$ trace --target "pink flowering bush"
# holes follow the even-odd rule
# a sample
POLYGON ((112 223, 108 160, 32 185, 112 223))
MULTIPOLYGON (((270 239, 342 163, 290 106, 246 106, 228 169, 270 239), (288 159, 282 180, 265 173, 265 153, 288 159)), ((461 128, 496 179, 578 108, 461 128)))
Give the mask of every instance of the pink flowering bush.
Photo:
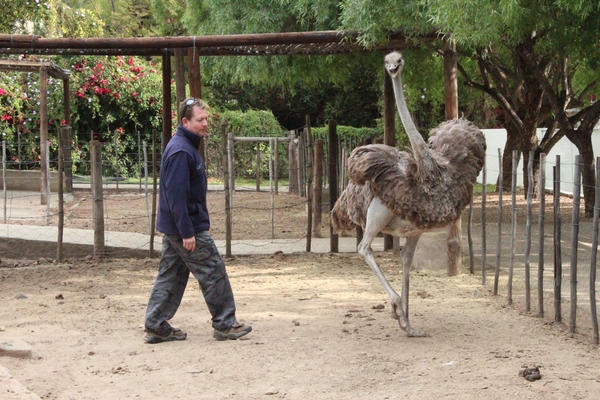
MULTIPOLYGON (((118 167, 119 176, 130 176, 138 173, 138 138, 150 142, 152 130, 158 130, 157 139, 161 139, 162 119, 162 78, 159 67, 139 57, 101 56, 84 56, 68 58, 56 58, 54 62, 64 68, 71 71, 70 91, 74 170, 78 174, 89 174, 89 141, 94 138, 103 142, 103 158, 109 175, 115 175, 118 167)), ((36 165, 39 160, 39 73, 0 73, 0 133, 8 145, 9 160, 15 158, 28 168, 36 165)), ((62 80, 48 79, 48 127, 51 144, 51 167, 57 158, 58 128, 65 123, 62 80)))
MULTIPOLYGON (((105 56, 97 57, 87 56, 71 60, 71 65, 65 68, 72 70, 72 120, 73 132, 77 132, 77 138, 74 137, 74 159, 86 158, 89 151, 89 140, 94 139, 103 141, 103 158, 106 162, 107 174, 116 174, 116 164, 118 159, 118 176, 133 176, 139 171, 138 160, 138 139, 150 143, 152 130, 156 130, 160 140, 162 125, 162 78, 159 67, 139 57, 105 56)), ((76 164, 79 174, 89 174, 86 163, 76 164)))
MULTIPOLYGON (((2 140, 6 142, 8 159, 25 169, 35 167, 39 160, 40 151, 39 146, 39 74, 25 73, 0 73, 0 132, 2 140)), ((57 83, 62 88, 62 82, 55 82, 49 78, 48 91, 53 92, 57 83)), ((49 132, 53 126, 62 121, 49 118, 49 132)), ((48 111, 58 109, 54 105, 49 103, 48 111)))

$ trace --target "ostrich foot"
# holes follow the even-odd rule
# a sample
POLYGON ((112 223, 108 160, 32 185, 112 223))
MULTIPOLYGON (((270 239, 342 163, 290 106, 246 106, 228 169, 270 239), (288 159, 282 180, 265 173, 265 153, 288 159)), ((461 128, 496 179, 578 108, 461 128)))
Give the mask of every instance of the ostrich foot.
POLYGON ((403 329, 407 332, 407 336, 410 337, 429 337, 430 335, 425 331, 420 329, 414 328, 413 328, 409 326, 405 329, 403 329))
POLYGON ((428 337, 430 336, 426 331, 416 328, 411 327, 408 321, 408 318, 404 317, 401 316, 398 320, 401 329, 405 331, 406 332, 408 337, 428 337))
POLYGON ((427 332, 420 329, 414 328, 410 326, 408 319, 399 303, 401 299, 397 299, 397 301, 393 301, 391 305, 392 313, 392 318, 397 319, 401 329, 405 331, 408 337, 428 337, 430 336, 427 332))

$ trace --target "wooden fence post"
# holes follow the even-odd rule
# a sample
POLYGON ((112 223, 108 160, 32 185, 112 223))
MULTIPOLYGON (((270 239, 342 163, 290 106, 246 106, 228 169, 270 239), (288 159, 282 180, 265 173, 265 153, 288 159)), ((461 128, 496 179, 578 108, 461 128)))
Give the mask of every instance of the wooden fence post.
POLYGON ((313 198, 313 224, 312 228, 313 236, 317 237, 321 237, 322 209, 322 188, 323 166, 323 139, 316 139, 314 143, 314 158, 313 163, 314 167, 313 198))
POLYGON ((49 203, 48 192, 49 194, 48 181, 49 170, 47 149, 48 135, 48 111, 47 107, 48 93, 48 75, 46 67, 40 67, 40 89, 39 93, 40 125, 40 185, 40 192, 41 196, 40 205, 46 205, 49 203))
POLYGON ((593 218, 593 226, 592 247, 590 267, 590 279, 589 283, 590 305, 594 343, 597 346, 600 342, 600 338, 598 324, 596 297, 596 268, 598 239, 599 233, 598 231, 600 215, 600 157, 597 157, 595 170, 596 174, 595 189, 595 204, 593 218))
POLYGON ((544 317, 544 295, 543 291, 544 285, 543 281, 544 265, 544 244, 545 204, 545 171, 546 155, 541 152, 539 159, 540 164, 539 171, 539 207, 538 230, 539 237, 538 260, 538 317, 544 317))
POLYGON ((72 157, 71 149, 72 149, 71 139, 72 139, 72 127, 67 125, 62 127, 59 131, 60 137, 59 141, 59 145, 62 149, 63 153, 63 167, 65 183, 65 188, 67 193, 71 193, 73 188, 72 157))
MULTIPOLYGON (((333 119, 328 122, 329 160, 329 167, 328 165, 329 176, 330 211, 332 210, 334 205, 338 198, 338 172, 337 170, 338 152, 337 123, 333 119)), ((330 252, 339 252, 339 239, 338 235, 333 233, 333 228, 330 222, 330 252)))
POLYGON ((70 127, 61 127, 59 130, 58 162, 58 227, 57 250, 57 255, 56 257, 58 262, 62 262, 63 246, 64 220, 63 188, 64 180, 64 164, 65 153, 63 144, 64 138, 70 130, 70 127))
POLYGON ((561 323, 562 319, 561 307, 562 287, 562 259, 561 236, 561 227, 562 223, 560 211, 560 155, 556 155, 556 164, 553 169, 553 175, 554 183, 553 187, 554 193, 553 199, 554 209, 554 291, 555 322, 561 323))
POLYGON ((494 285, 493 294, 498 296, 499 276, 500 266, 502 250, 502 218, 503 204, 502 206, 503 198, 503 175, 502 152, 500 148, 498 148, 499 171, 498 188, 498 221, 497 240, 496 259, 494 279, 494 285))
POLYGON ((528 313, 531 309, 530 270, 531 237, 532 221, 532 210, 533 188, 533 173, 534 151, 530 151, 527 168, 528 183, 527 198, 526 227, 525 260, 525 304, 526 310, 528 313))
POLYGON ((512 293, 513 279, 515 258, 517 214, 516 216, 516 197, 517 175, 517 168, 519 161, 519 154, 517 150, 513 150, 512 155, 512 175, 511 190, 512 202, 511 225, 511 236, 510 245, 511 249, 508 279, 508 288, 507 301, 510 306, 513 302, 512 293))
POLYGON ((578 153, 575 157, 574 170, 574 183, 573 194, 572 217, 571 251, 570 280, 570 312, 569 333, 575 333, 576 327, 577 301, 577 279, 578 273, 577 269, 578 261, 577 257, 578 255, 579 228, 581 185, 581 157, 578 153))
POLYGON ((103 256, 105 251, 104 228, 103 198, 102 185, 102 174, 101 143, 97 140, 90 141, 91 153, 91 182, 93 202, 94 239, 93 256, 103 256))
POLYGON ((307 157, 306 170, 307 183, 306 187, 307 201, 307 214, 308 220, 307 231, 306 252, 310 252, 311 250, 312 231, 313 215, 313 170, 314 156, 313 145, 310 122, 310 116, 306 114, 306 121, 305 136, 308 153, 307 157))
POLYGON ((256 192, 260 192, 260 187, 261 177, 260 173, 261 159, 261 148, 260 150, 261 145, 260 142, 257 142, 256 149, 256 192))

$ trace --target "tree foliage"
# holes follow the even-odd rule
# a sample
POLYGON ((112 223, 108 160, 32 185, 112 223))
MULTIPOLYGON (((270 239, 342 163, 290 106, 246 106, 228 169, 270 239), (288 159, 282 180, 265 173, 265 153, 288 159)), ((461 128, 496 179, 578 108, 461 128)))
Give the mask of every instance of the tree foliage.
POLYGON ((50 16, 50 2, 45 0, 0 0, 0 8, 2 11, 0 14, 0 33, 13 34, 27 33, 31 31, 34 33, 39 33, 40 29, 50 16))
MULTIPOLYGON (((600 105, 594 102, 600 75, 598 46, 600 42, 600 4, 592 0, 569 1, 565 0, 481 0, 474 2, 459 0, 421 0, 393 7, 386 1, 361 6, 360 0, 344 0, 342 18, 345 28, 363 29, 366 42, 372 42, 399 25, 390 25, 390 21, 406 22, 407 18, 426 22, 421 29, 435 28, 438 32, 457 42, 462 55, 463 66, 460 70, 468 85, 485 93, 496 101, 508 131, 506 154, 515 149, 523 152, 526 166, 530 151, 547 152, 561 135, 566 135, 579 149, 584 159, 583 183, 585 187, 593 187, 593 161, 590 138, 593 127, 600 117, 600 105), (538 144, 535 129, 541 125, 549 126, 545 138, 538 144), (463 60, 475 60, 478 69, 465 68, 463 60), (567 109, 580 108, 579 112, 568 116, 567 109)), ((586 200, 586 214, 590 214, 594 193, 584 193, 586 200)), ((504 167, 510 166, 510 156, 504 156, 504 167)))

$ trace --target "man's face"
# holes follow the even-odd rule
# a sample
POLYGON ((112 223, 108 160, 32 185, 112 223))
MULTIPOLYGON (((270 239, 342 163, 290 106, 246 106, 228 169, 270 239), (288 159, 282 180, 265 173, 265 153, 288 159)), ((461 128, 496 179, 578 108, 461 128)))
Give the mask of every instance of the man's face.
POLYGON ((208 115, 206 110, 196 106, 192 106, 192 114, 189 119, 185 118, 182 119, 182 123, 183 127, 196 134, 202 137, 210 135, 207 131, 208 121, 208 115))

